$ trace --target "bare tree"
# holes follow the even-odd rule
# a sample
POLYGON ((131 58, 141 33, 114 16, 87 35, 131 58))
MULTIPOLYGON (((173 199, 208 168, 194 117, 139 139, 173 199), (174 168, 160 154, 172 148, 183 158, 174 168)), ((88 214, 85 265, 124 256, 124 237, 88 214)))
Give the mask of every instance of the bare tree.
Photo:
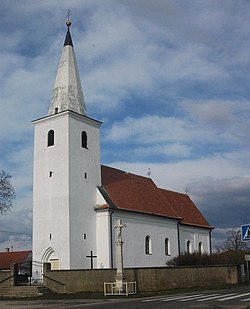
POLYGON ((2 215, 11 209, 13 199, 15 199, 15 191, 13 186, 11 183, 10 178, 11 180, 11 175, 10 175, 3 170, 0 173, 0 214, 2 215))
POLYGON ((226 232, 227 238, 223 244, 217 248, 219 252, 220 251, 234 251, 249 250, 250 248, 248 243, 242 242, 241 237, 241 233, 240 229, 231 229, 226 232))

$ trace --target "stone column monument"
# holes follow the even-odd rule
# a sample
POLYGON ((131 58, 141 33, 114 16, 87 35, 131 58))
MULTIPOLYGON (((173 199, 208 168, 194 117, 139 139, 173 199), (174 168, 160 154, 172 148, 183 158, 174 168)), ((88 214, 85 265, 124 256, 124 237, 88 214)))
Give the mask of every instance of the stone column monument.
POLYGON ((122 228, 126 228, 127 227, 124 223, 123 225, 121 219, 117 219, 116 224, 114 227, 116 232, 115 247, 115 255, 117 271, 115 279, 116 281, 116 286, 119 291, 122 291, 123 289, 123 284, 125 279, 123 267, 123 253, 122 246, 123 248, 122 233, 122 228))

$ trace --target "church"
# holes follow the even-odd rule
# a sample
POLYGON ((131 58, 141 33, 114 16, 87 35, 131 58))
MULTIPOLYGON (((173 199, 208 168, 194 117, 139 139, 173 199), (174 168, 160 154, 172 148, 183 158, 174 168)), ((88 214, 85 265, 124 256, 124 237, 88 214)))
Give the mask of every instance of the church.
POLYGON ((33 278, 42 278, 42 263, 49 262, 53 270, 68 269, 111 268, 117 267, 114 256, 115 240, 114 226, 119 218, 127 227, 123 230, 123 259, 124 267, 156 267, 165 266, 167 261, 184 252, 211 252, 211 234, 212 228, 187 194, 175 192, 160 188, 148 177, 140 176, 100 164, 100 132, 101 122, 91 118, 86 114, 86 108, 70 30, 71 22, 67 20, 67 30, 61 57, 58 68, 48 115, 33 121, 34 127, 33 197, 33 278))

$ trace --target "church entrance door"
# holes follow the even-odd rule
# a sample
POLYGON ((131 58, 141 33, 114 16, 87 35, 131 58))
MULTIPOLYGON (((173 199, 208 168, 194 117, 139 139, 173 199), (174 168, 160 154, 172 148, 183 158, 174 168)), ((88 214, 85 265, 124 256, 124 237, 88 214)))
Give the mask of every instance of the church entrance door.
POLYGON ((49 262, 51 265, 51 270, 59 270, 59 259, 50 259, 49 262))
POLYGON ((45 252, 43 256, 42 262, 45 263, 50 263, 51 265, 51 270, 59 270, 60 268, 60 261, 58 256, 56 252, 50 246, 45 252))

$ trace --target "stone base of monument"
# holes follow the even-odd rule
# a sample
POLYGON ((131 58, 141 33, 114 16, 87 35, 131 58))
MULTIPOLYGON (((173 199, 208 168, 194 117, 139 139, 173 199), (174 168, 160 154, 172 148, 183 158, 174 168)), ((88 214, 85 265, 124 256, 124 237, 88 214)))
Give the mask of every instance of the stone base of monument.
POLYGON ((112 282, 110 283, 104 282, 104 294, 105 296, 112 295, 117 295, 126 296, 137 293, 137 290, 136 281, 134 282, 126 282, 122 281, 124 282, 112 282))

